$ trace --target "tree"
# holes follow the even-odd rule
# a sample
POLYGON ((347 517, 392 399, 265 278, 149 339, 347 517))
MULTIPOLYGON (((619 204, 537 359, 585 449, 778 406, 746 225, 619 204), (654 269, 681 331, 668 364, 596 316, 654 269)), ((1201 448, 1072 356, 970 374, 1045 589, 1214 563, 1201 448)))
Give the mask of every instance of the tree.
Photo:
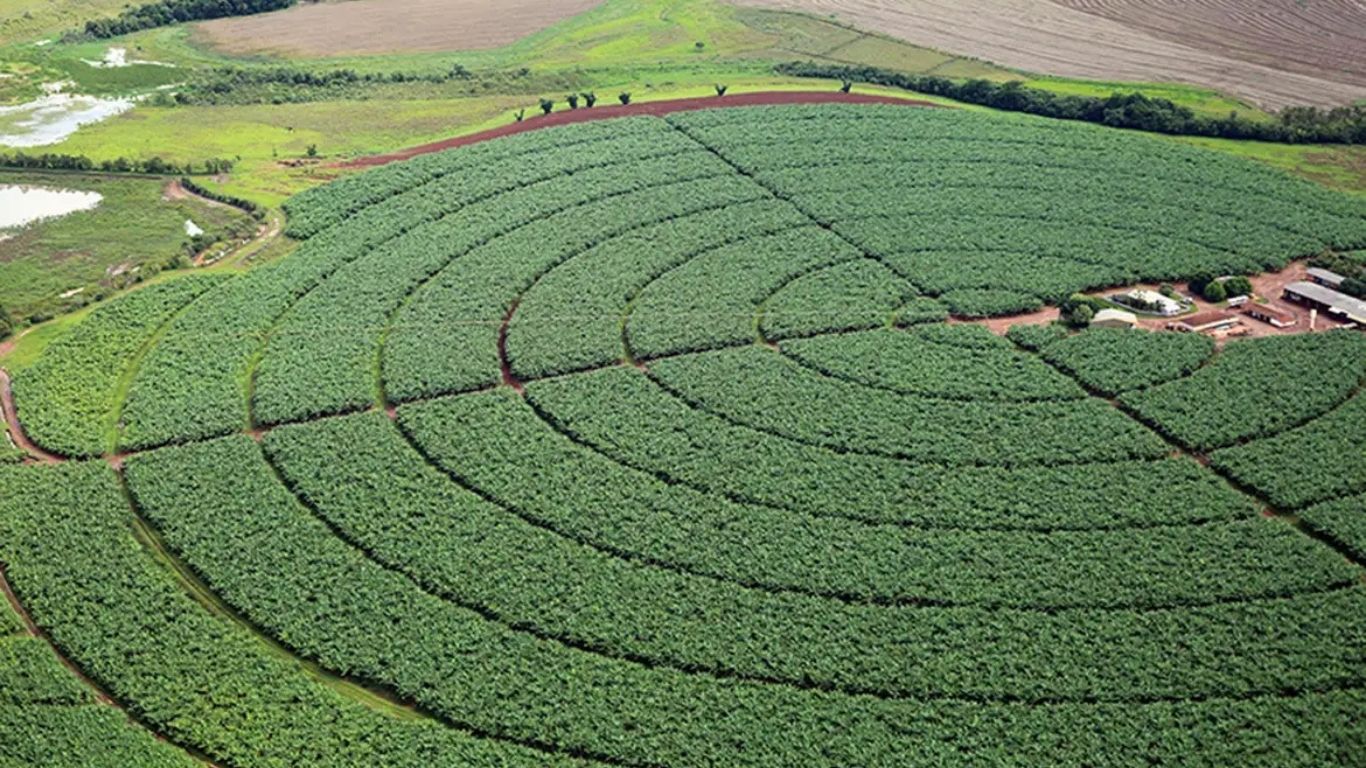
POLYGON ((1072 311, 1065 316, 1065 322, 1070 326, 1076 328, 1084 328, 1089 326, 1094 317, 1094 310, 1087 304, 1080 304, 1073 308, 1072 311))
POLYGON ((1178 296, 1175 287, 1170 283, 1162 283, 1158 291, 1163 296, 1174 299, 1178 296))
POLYGON ((1207 301, 1215 303, 1222 302, 1228 298, 1228 293, 1223 283, 1216 281, 1212 281, 1206 285, 1203 291, 1203 296, 1207 301))
POLYGON ((618 95, 619 102, 623 105, 629 105, 631 101, 631 94, 628 92, 623 92, 618 95))
POLYGON ((595 105, 597 98, 596 93, 591 91, 589 92, 585 92, 581 94, 584 100, 586 107, 591 108, 595 105))
POLYGON ((317 157, 318 153, 318 149, 316 144, 309 144, 306 150, 306 154, 308 158, 313 158, 317 157))
POLYGON ((579 97, 577 93, 571 93, 566 95, 566 100, 571 110, 578 109, 579 97))
POLYGON ((539 105, 545 115, 549 115, 553 111, 554 101, 547 98, 540 98, 539 105))
POLYGON ((514 117, 516 122, 522 122, 524 119, 526 110, 524 108, 514 113, 514 117))
POLYGON ((694 45, 696 51, 700 52, 705 49, 705 43, 702 41, 697 41, 694 45))
POLYGON ((841 93, 848 94, 851 89, 853 84, 851 80, 843 79, 839 90, 841 93))
POLYGON ((718 83, 714 85, 717 97, 724 96, 728 89, 728 85, 718 83))
POLYGON ((1237 276, 1231 278, 1223 283, 1227 296, 1231 297, 1238 296, 1251 296, 1253 292, 1253 287, 1249 279, 1243 276, 1237 276))

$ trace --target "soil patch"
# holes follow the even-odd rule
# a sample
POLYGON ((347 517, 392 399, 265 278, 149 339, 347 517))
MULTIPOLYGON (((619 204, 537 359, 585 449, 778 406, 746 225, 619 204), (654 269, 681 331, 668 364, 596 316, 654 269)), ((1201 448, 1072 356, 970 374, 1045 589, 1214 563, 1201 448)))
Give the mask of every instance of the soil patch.
POLYGON ((1342 105, 1366 97, 1366 7, 1355 0, 1317 0, 1309 4, 1282 0, 1211 0, 1196 3, 1185 0, 899 0, 731 0, 740 4, 835 16, 848 23, 920 45, 984 59, 1006 66, 1061 76, 1105 80, 1179 82, 1200 85, 1235 95, 1270 109, 1299 104, 1342 105))
POLYGON ((889 104, 924 107, 939 107, 934 103, 867 94, 846 94, 838 92, 789 92, 775 91, 732 95, 658 101, 626 105, 607 105, 554 112, 549 115, 529 116, 521 122, 511 122, 504 126, 468 135, 417 146, 386 154, 370 156, 342 163, 340 167, 371 167, 408 159, 420 155, 459 147, 537 129, 619 117, 646 115, 660 116, 676 112, 713 108, 776 105, 837 103, 852 104, 889 104))
POLYGON ((505 45, 602 4, 600 0, 381 0, 350 0, 343 2, 301 4, 280 12, 215 20, 198 25, 198 34, 215 49, 234 54, 256 54, 269 53, 316 57, 403 52, 428 52, 485 49, 505 45))

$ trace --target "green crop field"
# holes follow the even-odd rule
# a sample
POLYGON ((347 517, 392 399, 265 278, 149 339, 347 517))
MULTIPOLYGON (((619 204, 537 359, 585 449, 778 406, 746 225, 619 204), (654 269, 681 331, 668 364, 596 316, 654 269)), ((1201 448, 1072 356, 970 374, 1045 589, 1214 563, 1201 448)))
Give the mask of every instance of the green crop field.
POLYGON ((982 111, 891 105, 734 107, 596 121, 517 134, 348 176, 285 201, 294 252, 252 270, 170 279, 93 309, 16 374, 12 393, 25 434, 53 458, 0 466, 0 557, 4 578, 51 648, 2 611, 0 679, 0 758, 16 764, 288 766, 910 766, 1355 765, 1366 746, 1366 389, 1366 336, 1343 331, 1214 344, 1201 336, 1035 326, 1000 336, 963 320, 1017 314, 1092 288, 1280 268, 1296 258, 1366 247, 1366 205, 1248 159, 1128 132, 982 111), (53 648, 113 702, 98 705, 50 658, 53 648))

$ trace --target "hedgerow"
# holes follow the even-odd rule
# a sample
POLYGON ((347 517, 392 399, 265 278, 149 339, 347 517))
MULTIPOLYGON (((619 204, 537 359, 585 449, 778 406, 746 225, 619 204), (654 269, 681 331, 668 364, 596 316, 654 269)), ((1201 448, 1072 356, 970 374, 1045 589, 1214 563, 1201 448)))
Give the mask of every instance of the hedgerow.
POLYGON ((58 340, 35 364, 21 371, 14 380, 15 403, 28 436, 50 452, 77 457, 95 456, 111 449, 122 396, 121 385, 127 366, 170 318, 199 296, 222 282, 221 276, 195 275, 145 288, 99 307, 70 333, 58 340))
POLYGON ((1094 328, 1085 332, 1061 339, 1042 348, 1044 359, 1066 371, 1090 388, 1111 395, 1130 390, 1145 388, 1190 375, 1214 353, 1214 340, 1201 334, 1160 334, 1128 329, 1094 328))

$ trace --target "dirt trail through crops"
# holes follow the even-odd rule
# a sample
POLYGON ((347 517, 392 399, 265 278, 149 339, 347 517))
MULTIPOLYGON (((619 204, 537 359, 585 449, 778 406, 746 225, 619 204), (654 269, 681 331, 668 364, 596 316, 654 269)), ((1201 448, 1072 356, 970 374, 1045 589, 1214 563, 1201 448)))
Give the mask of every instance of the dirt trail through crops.
POLYGON ((730 0, 738 4, 833 15, 850 24, 926 46, 1034 72, 1087 79, 1192 83, 1229 93, 1274 110, 1291 105, 1343 105, 1366 97, 1366 7, 1358 0, 1082 0, 730 0))
POLYGON ((61 463, 65 459, 47 452, 30 440, 25 433, 19 420, 13 397, 10 377, 6 369, 0 368, 0 406, 8 432, 16 447, 24 451, 32 458, 44 463, 61 463))
POLYGON ((924 107, 939 107, 934 103, 869 94, 796 91, 790 92, 773 91, 752 93, 647 102, 627 105, 614 104, 554 112, 548 115, 529 116, 524 120, 477 133, 412 147, 391 153, 366 157, 342 163, 340 167, 371 167, 408 159, 420 155, 455 148, 538 129, 620 117, 645 115, 660 116, 678 112, 713 108, 778 105, 840 103, 845 104, 889 104, 924 107))

